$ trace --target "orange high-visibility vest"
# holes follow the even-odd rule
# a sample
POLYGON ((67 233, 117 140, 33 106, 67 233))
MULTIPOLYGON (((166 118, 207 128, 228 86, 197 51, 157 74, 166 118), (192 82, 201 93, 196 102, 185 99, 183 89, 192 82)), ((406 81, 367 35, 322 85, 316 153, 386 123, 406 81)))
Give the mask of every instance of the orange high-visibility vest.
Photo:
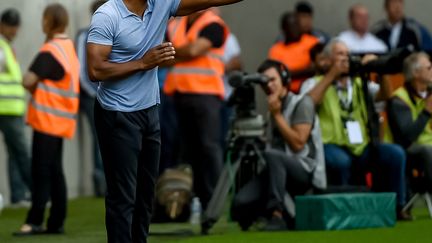
POLYGON ((49 52, 59 63, 63 67, 65 74, 62 80, 55 81, 47 79, 38 82, 37 87, 30 100, 28 109, 27 122, 34 130, 47 134, 59 137, 68 138, 72 138, 76 129, 76 117, 78 112, 79 106, 79 61, 76 54, 73 42, 68 39, 55 39, 44 44, 39 52, 49 52))
MULTIPOLYGON (((223 98, 224 94, 223 74, 225 70, 222 58, 224 54, 225 45, 219 48, 213 48, 206 54, 189 61, 179 63, 173 66, 169 71, 163 89, 166 94, 171 95, 176 92, 194 94, 206 94, 217 95, 223 98)), ((187 17, 177 18, 171 21, 168 26, 168 35, 174 47, 180 47, 196 41, 199 37, 200 32, 207 26, 213 23, 217 23, 224 27, 225 33, 225 40, 228 35, 229 31, 222 19, 210 11, 206 11, 193 23, 189 30, 187 30, 187 17)))
MULTIPOLYGON (((276 60, 283 63, 288 67, 291 72, 299 71, 307 68, 311 63, 310 55, 309 53, 311 48, 319 42, 317 38, 311 35, 303 34, 299 42, 292 43, 286 44, 283 42, 278 42, 272 46, 269 52, 268 57, 271 59, 276 60)), ((291 91, 298 93, 302 82, 305 80, 303 79, 293 79, 291 83, 291 91)))

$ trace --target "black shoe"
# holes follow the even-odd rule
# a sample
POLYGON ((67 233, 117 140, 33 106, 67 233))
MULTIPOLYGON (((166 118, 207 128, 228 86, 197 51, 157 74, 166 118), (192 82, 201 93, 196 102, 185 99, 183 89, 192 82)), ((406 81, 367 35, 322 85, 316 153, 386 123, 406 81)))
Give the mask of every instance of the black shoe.
POLYGON ((59 227, 61 228, 51 229, 49 228, 42 232, 42 234, 51 234, 55 235, 58 234, 56 235, 64 234, 65 232, 63 227, 59 227))
POLYGON ((414 218, 413 217, 409 212, 403 211, 398 211, 397 214, 397 220, 400 221, 413 221, 414 218))
POLYGON ((24 224, 20 229, 19 231, 13 233, 13 236, 19 237, 26 236, 38 235, 43 233, 44 231, 42 226, 40 226, 29 224, 24 224))
POLYGON ((261 229, 264 231, 284 231, 288 230, 287 224, 286 223, 284 219, 279 217, 272 217, 271 219, 267 221, 267 224, 261 229))

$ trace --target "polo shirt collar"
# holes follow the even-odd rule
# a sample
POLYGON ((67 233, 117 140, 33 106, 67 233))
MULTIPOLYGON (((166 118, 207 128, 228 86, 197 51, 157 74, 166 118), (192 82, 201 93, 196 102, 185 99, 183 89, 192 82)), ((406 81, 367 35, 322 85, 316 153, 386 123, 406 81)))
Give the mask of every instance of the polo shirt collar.
MULTIPOLYGON (((128 10, 123 0, 116 0, 116 5, 117 5, 119 10, 122 17, 123 18, 125 18, 131 16, 137 16, 137 15, 128 10)), ((153 6, 152 1, 147 1, 148 6, 147 9, 144 14, 149 13, 147 12, 152 12, 153 8, 153 6)))

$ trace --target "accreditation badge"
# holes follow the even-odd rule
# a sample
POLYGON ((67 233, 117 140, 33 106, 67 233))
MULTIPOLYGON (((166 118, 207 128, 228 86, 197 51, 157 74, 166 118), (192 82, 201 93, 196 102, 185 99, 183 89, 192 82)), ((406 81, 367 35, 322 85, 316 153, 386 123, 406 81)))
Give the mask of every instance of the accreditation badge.
POLYGON ((364 140, 361 129, 360 124, 358 121, 347 121, 346 123, 346 127, 350 144, 362 144, 364 140))

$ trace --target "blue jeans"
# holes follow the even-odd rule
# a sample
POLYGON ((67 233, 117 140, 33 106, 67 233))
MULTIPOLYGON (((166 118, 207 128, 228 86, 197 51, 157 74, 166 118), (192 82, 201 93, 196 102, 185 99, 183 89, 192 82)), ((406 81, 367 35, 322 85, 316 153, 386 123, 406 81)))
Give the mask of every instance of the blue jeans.
POLYGON ((8 153, 8 164, 9 182, 11 194, 11 202, 16 203, 27 198, 26 193, 30 191, 31 187, 31 166, 29 145, 24 132, 25 128, 24 124, 23 117, 19 116, 0 116, 0 130, 3 134, 8 153))
POLYGON ((371 171, 373 175, 373 190, 382 192, 386 191, 395 192, 397 195, 397 201, 399 207, 405 205, 405 196, 406 192, 405 179, 406 155, 402 147, 394 144, 379 144, 377 147, 377 157, 370 160, 371 147, 369 145, 360 156, 355 156, 342 147, 332 144, 325 144, 324 146, 327 171, 329 184, 335 185, 364 184, 365 176, 366 172, 371 171))

